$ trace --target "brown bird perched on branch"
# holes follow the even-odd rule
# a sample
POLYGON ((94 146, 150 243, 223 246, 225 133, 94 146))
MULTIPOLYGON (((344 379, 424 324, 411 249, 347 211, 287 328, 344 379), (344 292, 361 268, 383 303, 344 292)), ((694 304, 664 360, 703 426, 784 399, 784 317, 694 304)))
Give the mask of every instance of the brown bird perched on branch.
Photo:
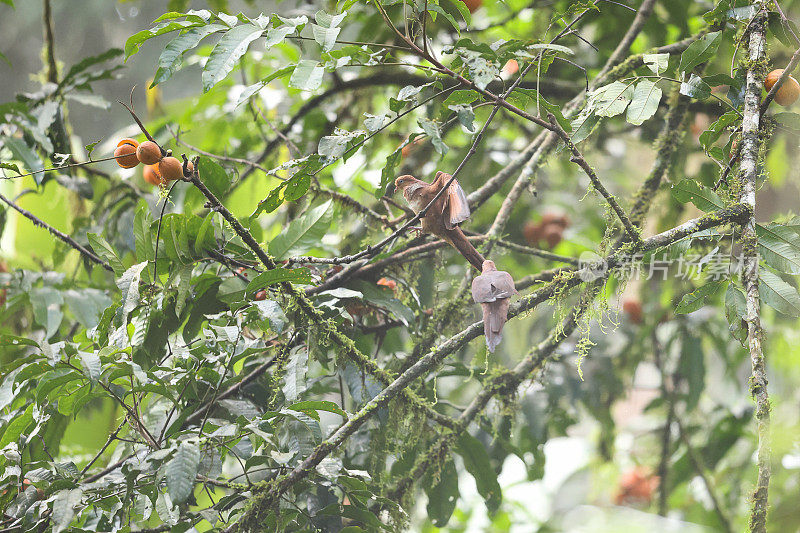
POLYGON ((482 310, 487 348, 490 352, 494 352, 495 347, 502 341, 502 330, 507 318, 510 297, 518 293, 512 277, 506 271, 498 271, 493 261, 487 260, 482 263, 482 274, 473 279, 472 286, 472 293, 474 301, 482 306, 482 310))
MULTIPOLYGON (((445 191, 421 218, 421 228, 424 232, 433 234, 443 239, 459 251, 477 270, 481 270, 484 258, 468 241, 458 225, 471 216, 466 195, 457 180, 453 180, 445 191)), ((395 187, 403 192, 404 197, 411 208, 416 213, 422 211, 446 185, 452 176, 444 172, 439 171, 431 185, 410 175, 402 175, 395 180, 395 187)))

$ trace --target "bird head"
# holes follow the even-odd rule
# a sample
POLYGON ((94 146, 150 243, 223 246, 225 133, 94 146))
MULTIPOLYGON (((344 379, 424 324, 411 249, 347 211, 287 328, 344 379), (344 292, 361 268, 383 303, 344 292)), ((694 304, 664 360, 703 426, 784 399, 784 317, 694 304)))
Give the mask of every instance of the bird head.
POLYGON ((494 271, 498 270, 497 269, 495 263, 491 260, 485 260, 482 265, 482 272, 484 273, 494 271))
POLYGON ((395 188, 399 190, 405 190, 408 186, 417 182, 417 179, 411 175, 403 175, 396 178, 395 182, 395 188))

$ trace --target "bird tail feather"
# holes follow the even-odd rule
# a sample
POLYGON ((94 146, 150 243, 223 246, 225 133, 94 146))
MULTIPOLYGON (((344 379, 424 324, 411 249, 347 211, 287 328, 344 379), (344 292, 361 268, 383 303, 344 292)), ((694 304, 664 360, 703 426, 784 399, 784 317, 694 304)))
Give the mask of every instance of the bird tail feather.
POLYGON ((461 238, 457 238, 447 239, 449 243, 461 253, 478 271, 482 271, 482 266, 485 259, 471 244, 466 238, 460 228, 456 227, 452 230, 461 238))

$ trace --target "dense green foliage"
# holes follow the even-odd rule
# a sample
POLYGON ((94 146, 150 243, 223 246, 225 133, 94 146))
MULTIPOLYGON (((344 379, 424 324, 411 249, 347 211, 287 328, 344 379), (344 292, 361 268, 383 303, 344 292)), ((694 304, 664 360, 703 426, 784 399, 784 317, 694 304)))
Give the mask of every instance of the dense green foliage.
MULTIPOLYGON (((799 41, 790 22, 794 4, 733 1, 608 2, 487 2, 472 15, 460 0, 392 0, 277 4, 276 14, 260 14, 259 2, 247 2, 237 16, 223 0, 193 12, 193 2, 172 0, 152 27, 127 37, 125 46, 66 66, 58 62, 58 41, 45 40, 40 90, 0 104, 0 475, 1 531, 361 531, 566 530, 591 523, 599 531, 706 527, 726 531, 763 528, 758 508, 767 495, 753 490, 771 451, 770 530, 798 530, 798 338, 800 249, 795 150, 800 114, 771 104, 749 138, 747 97, 766 95, 758 83, 772 68, 785 68, 799 41), (413 215, 394 191, 393 179, 407 172, 430 181, 437 170, 455 171, 472 204, 472 218, 461 226, 478 249, 512 275, 519 289, 498 351, 487 354, 479 309, 469 296, 470 265, 446 243, 408 228, 413 215), (195 162, 196 174, 160 189, 144 183, 141 169, 119 169, 111 156, 122 137, 146 138, 136 122, 95 142, 72 128, 70 118, 110 112, 97 87, 124 74, 125 61, 151 46, 161 52, 150 81, 132 80, 149 104, 133 114, 160 145, 195 162), (161 91, 181 69, 193 74, 193 97, 164 101, 161 91), (769 58, 747 48, 765 34, 769 58), (757 172, 756 227, 748 188, 757 172), (760 383, 762 339, 770 397, 760 383), (755 288, 753 275, 735 267, 760 260, 755 288), (589 269, 590 257, 609 269, 589 269)), ((1 26, 14 21, 13 1, 0 0, 1 26)), ((18 76, 39 69, 14 64, 18 76)))

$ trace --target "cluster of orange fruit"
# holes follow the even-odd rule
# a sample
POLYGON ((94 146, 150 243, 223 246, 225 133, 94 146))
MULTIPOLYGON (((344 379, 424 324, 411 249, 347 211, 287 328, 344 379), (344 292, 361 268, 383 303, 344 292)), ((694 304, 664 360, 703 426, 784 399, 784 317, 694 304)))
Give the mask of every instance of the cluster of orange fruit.
POLYGON ((539 247, 543 241, 549 249, 553 249, 563 238, 563 232, 569 225, 569 219, 564 215, 546 211, 539 222, 527 222, 523 228, 523 234, 527 242, 532 246, 539 247))
MULTIPOLYGON (((143 177, 147 183, 156 186, 163 187, 170 181, 184 179, 183 164, 176 158, 169 155, 165 156, 161 148, 154 141, 145 141, 140 144, 134 139, 126 138, 119 142, 114 152, 114 156, 118 165, 123 168, 134 168, 141 162, 144 166, 143 177)), ((186 168, 189 172, 193 171, 193 164, 189 161, 186 168)))

